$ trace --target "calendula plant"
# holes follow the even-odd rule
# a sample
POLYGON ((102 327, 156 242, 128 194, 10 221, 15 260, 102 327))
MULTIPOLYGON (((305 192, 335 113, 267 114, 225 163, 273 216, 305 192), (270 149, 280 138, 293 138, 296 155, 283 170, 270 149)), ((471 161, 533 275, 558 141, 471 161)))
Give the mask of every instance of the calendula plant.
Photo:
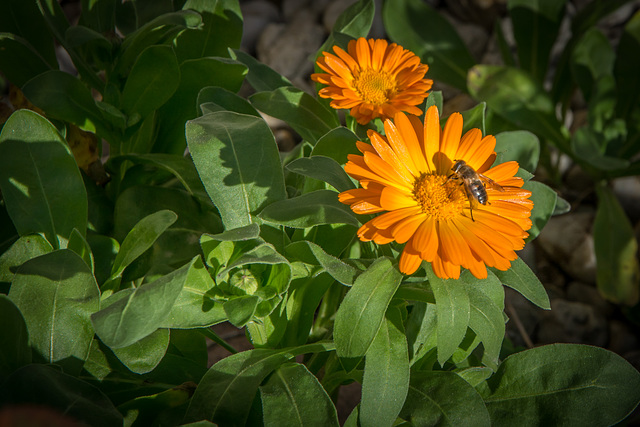
POLYGON ((90 425, 339 425, 336 404, 341 386, 360 382, 363 396, 344 425, 532 425, 549 424, 612 425, 624 419, 640 401, 640 374, 620 356, 601 348, 563 343, 513 353, 503 342, 505 333, 504 286, 512 287, 541 308, 550 309, 542 284, 515 252, 536 236, 554 211, 555 192, 530 178, 538 163, 538 138, 524 130, 488 134, 483 108, 441 117, 442 94, 428 91, 437 59, 427 65, 405 47, 379 40, 366 40, 374 15, 374 1, 360 0, 342 14, 317 58, 318 98, 293 86, 287 79, 238 48, 243 26, 238 2, 83 2, 79 24, 69 25, 55 0, 11 1, 3 3, 0 26, 0 66, 17 100, 0 133, 0 175, 2 232, 0 264, 0 414, 10 420, 24 415, 25 404, 30 418, 47 409, 90 425), (281 154, 261 112, 286 121, 304 139, 294 150, 281 154), (224 321, 245 330, 253 349, 239 353, 209 328, 224 321), (69 53, 79 76, 59 71, 53 49, 54 38, 69 53), (210 367, 207 362, 207 338, 228 350, 229 355, 210 367), (236 94, 245 80, 256 92, 246 99, 236 94), (109 148, 104 172, 97 154, 102 143, 109 148), (344 127, 335 108, 348 110, 344 127))

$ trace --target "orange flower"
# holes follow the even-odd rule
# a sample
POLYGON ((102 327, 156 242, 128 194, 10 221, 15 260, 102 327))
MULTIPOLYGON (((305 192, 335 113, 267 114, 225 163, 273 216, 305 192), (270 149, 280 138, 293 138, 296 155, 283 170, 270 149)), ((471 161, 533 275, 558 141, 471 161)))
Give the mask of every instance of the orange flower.
POLYGON ((480 129, 472 129, 462 136, 463 119, 459 113, 452 113, 441 131, 437 107, 433 106, 427 110, 423 126, 418 117, 398 113, 393 120, 385 120, 384 125, 386 137, 370 130, 368 135, 372 145, 358 141, 358 148, 364 155, 351 155, 344 169, 348 174, 360 181, 362 188, 341 192, 338 199, 359 214, 385 212, 364 224, 357 232, 361 240, 383 244, 391 242, 406 243, 399 262, 400 271, 406 274, 413 274, 424 260, 430 262, 436 275, 442 278, 459 278, 461 266, 468 269, 477 278, 487 278, 487 266, 507 271, 511 261, 517 259, 516 250, 522 249, 532 223, 529 216, 534 203, 529 199, 531 192, 520 188, 524 182, 514 175, 518 170, 518 162, 511 161, 490 168, 496 157, 494 136, 488 135, 483 138, 480 129), (475 171, 492 180, 493 184, 479 176, 488 197, 485 204, 480 203, 468 193, 467 185, 451 170, 456 160, 462 160, 475 171))
POLYGON ((318 66, 327 73, 313 73, 311 79, 327 86, 319 91, 320 97, 333 99, 330 104, 334 109, 351 109, 350 114, 361 124, 366 124, 375 118, 391 118, 401 110, 418 116, 423 112, 417 107, 428 95, 427 91, 431 88, 433 80, 423 78, 428 69, 427 65, 420 63, 420 58, 411 52, 394 43, 390 44, 385 40, 360 38, 349 42, 347 52, 337 46, 332 47, 336 55, 325 52, 317 61, 318 66))

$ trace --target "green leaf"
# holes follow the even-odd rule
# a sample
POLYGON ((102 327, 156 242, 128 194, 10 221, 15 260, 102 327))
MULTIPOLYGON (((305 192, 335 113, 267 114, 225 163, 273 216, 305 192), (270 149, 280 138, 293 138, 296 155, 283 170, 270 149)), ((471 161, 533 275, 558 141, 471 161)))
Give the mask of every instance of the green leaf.
POLYGON ((260 302, 260 297, 253 295, 243 295, 226 301, 223 305, 224 311, 230 323, 239 328, 244 327, 253 317, 256 311, 258 303, 260 302))
POLYGON ((285 254, 292 259, 296 259, 308 264, 321 266, 324 270, 336 280, 346 285, 351 285, 356 277, 360 273, 357 269, 335 257, 326 253, 321 246, 306 240, 291 243, 285 247, 285 254))
POLYGON ((617 109, 618 115, 629 121, 633 112, 637 107, 640 96, 640 83, 637 78, 637 70, 633 66, 634 61, 628 59, 633 58, 637 58, 640 54, 640 13, 636 12, 632 18, 626 24, 618 46, 614 68, 614 75, 618 89, 618 100, 617 109))
POLYGON ((94 333, 90 320, 90 315, 98 310, 100 306, 98 287, 90 269, 80 257, 70 250, 58 250, 27 261, 18 269, 9 293, 9 297, 21 311, 29 331, 30 343, 37 359, 42 362, 60 364, 68 372, 78 374, 84 362, 87 358, 94 333))
POLYGON ((265 425, 281 425, 285 419, 286 424, 292 426, 339 426, 336 409, 326 392, 318 380, 304 365, 296 363, 285 363, 275 370, 264 385, 259 387, 262 404, 263 418, 265 425))
POLYGON ((224 224, 227 229, 237 228, 253 223, 252 217, 270 204, 286 197, 283 173, 274 137, 263 119, 252 116, 223 111, 208 114, 187 123, 186 132, 190 152, 201 179, 211 199, 220 212, 224 224))
POLYGON ((485 126, 485 121, 486 103, 482 102, 474 107, 468 110, 461 112, 463 120, 463 126, 462 133, 464 134, 468 131, 474 128, 481 129, 482 135, 486 135, 485 126))
POLYGON ((544 287, 537 277, 520 257, 511 262, 511 266, 507 271, 502 271, 495 269, 491 269, 494 273, 503 284, 517 291, 534 304, 543 309, 548 310, 551 308, 548 296, 544 287))
POLYGON ((87 131, 96 133, 110 141, 117 140, 113 135, 109 127, 104 125, 102 115, 93 98, 89 89, 77 78, 63 71, 52 70, 41 74, 28 81, 23 88, 24 95, 35 105, 43 110, 51 118, 70 122, 87 131))
POLYGON ((80 22, 99 33, 107 33, 114 30, 115 22, 115 16, 116 0, 82 0, 82 13, 80 18, 80 22))
POLYGON ((633 229, 628 217, 610 188, 600 185, 596 189, 598 196, 598 206, 593 226, 593 233, 595 252, 597 264, 597 285, 600 292, 606 299, 615 303, 633 306, 639 301, 640 270, 637 257, 638 245, 633 229))
POLYGON ((640 400, 640 373, 621 357, 602 348, 573 344, 554 344, 536 348, 511 355, 500 366, 496 374, 487 381, 487 387, 480 390, 491 416, 492 424, 497 426, 576 425, 613 425, 623 420, 636 406, 640 400))
POLYGON ((606 146, 606 141, 603 141, 603 136, 598 134, 590 127, 580 127, 573 135, 570 142, 572 152, 579 158, 598 169, 606 171, 611 170, 622 169, 628 167, 630 163, 627 159, 609 156, 605 154, 606 146))
POLYGON ((293 172, 316 179, 326 182, 339 191, 344 191, 356 188, 352 181, 341 166, 333 159, 329 157, 315 155, 311 157, 302 157, 291 162, 286 165, 286 169, 293 172))
POLYGON ((390 307, 387 312, 387 316, 366 354, 364 375, 362 386, 362 398, 360 406, 360 423, 365 426, 384 425, 393 425, 404 404, 408 390, 410 374, 407 341, 404 331, 400 310, 395 307, 390 307))
POLYGON ((608 40, 602 32, 594 27, 588 30, 581 38, 578 42, 573 51, 571 65, 573 75, 584 96, 585 100, 589 103, 592 98, 594 87, 602 77, 613 75, 615 57, 615 53, 608 40))
POLYGON ((470 312, 470 307, 469 296, 464 286, 460 284, 457 280, 449 279, 441 279, 434 274, 430 266, 427 269, 427 276, 436 301, 437 325, 437 348, 438 362, 442 365, 452 356, 464 338, 469 324, 470 312))
POLYGON ((263 220, 269 222, 295 228, 306 228, 322 224, 350 224, 356 226, 360 224, 351 210, 345 205, 339 202, 335 191, 327 190, 317 190, 291 199, 287 199, 276 202, 266 207, 259 215, 263 220))
POLYGON ((373 0, 361 0, 356 2, 344 10, 344 12, 339 16, 334 25, 332 32, 335 32, 348 35, 354 38, 363 37, 367 37, 371 28, 373 22, 375 10, 375 4, 373 0))
POLYGON ((129 115, 137 113, 143 118, 166 103, 177 89, 180 81, 180 67, 171 46, 150 46, 140 54, 133 66, 125 84, 122 94, 122 111, 129 115))
POLYGON ((340 125, 335 112, 329 110, 316 99, 302 90, 289 86, 284 86, 269 92, 260 92, 250 96, 250 102, 259 110, 269 115, 285 121, 307 141, 314 144, 325 134, 340 125))
MULTIPOLYGON (((42 31, 46 23, 38 7, 37 2, 25 2, 21 0, 9 0, 2 3, 2 7, 3 11, 0 15, 0 31, 10 33, 25 40, 44 60, 51 67, 57 67, 57 61, 55 52, 54 41, 51 35, 48 31, 42 31)), ((10 72, 9 67, 0 66, 4 73, 10 72)), ((21 65, 16 63, 11 66, 16 68, 21 65)), ((22 86, 18 82, 8 79, 17 85, 22 86)))
POLYGON ((392 2, 385 2, 383 9, 383 18, 386 29, 391 39, 395 42, 419 56, 429 67, 426 77, 446 83, 463 91, 467 91, 467 72, 476 62, 450 22, 433 8, 420 0, 397 0, 392 2))
POLYGON ((13 243, 11 247, 0 256, 0 282, 12 282, 17 269, 25 262, 36 257, 53 251, 53 247, 45 238, 38 234, 33 235, 28 235, 21 237, 13 243))
POLYGON ((182 10, 194 10, 202 16, 203 25, 197 28, 187 30, 180 34, 175 43, 178 56, 181 62, 190 59, 218 56, 229 56, 228 49, 239 48, 242 36, 243 20, 238 0, 221 0, 213 2, 206 0, 186 0, 182 10))
POLYGON ((117 358, 130 370, 137 374, 144 374, 149 372, 156 368, 166 353, 169 343, 170 334, 168 329, 157 329, 156 331, 134 343, 125 347, 112 349, 117 358))
POLYGON ((183 154, 185 150, 185 123, 199 115, 199 107, 197 103, 197 97, 202 88, 210 86, 219 86, 236 93, 239 90, 246 72, 246 67, 241 63, 224 58, 204 57, 183 62, 180 66, 180 83, 174 94, 158 111, 158 136, 153 148, 153 152, 160 152, 176 154, 183 154))
POLYGON ((497 156, 494 166, 509 161, 514 160, 518 162, 520 167, 532 173, 536 171, 540 155, 540 145, 538 137, 533 133, 526 131, 509 131, 496 134, 496 145, 495 149, 497 156))
POLYGON ((335 315, 334 336, 338 357, 349 358, 360 357, 364 356, 374 340, 384 320, 385 313, 393 296, 400 284, 402 276, 388 258, 379 258, 363 273, 358 277, 340 305, 335 315))
POLYGON ((22 314, 19 309, 6 295, 0 294, 0 324, 4 325, 0 333, 0 381, 4 381, 11 373, 22 366, 29 364, 32 360, 31 349, 29 345, 29 335, 26 322, 22 314))
POLYGON ((469 70, 468 79, 469 92, 474 98, 486 102, 487 106, 520 128, 531 131, 563 147, 567 144, 566 132, 556 117, 553 103, 540 84, 535 81, 525 72, 516 68, 485 65, 478 65, 469 70))
POLYGON ((246 65, 248 69, 247 80, 254 89, 258 92, 273 91, 281 87, 292 86, 291 82, 286 78, 268 66, 260 62, 252 56, 240 50, 235 49, 230 51, 232 58, 246 65))
POLYGON ((167 210, 163 210, 149 215, 139 221, 131 230, 127 235, 121 245, 120 249, 112 267, 111 274, 111 278, 119 277, 127 266, 151 247, 161 234, 176 221, 177 216, 174 212, 167 210))
POLYGON ((0 33, 0 69, 2 69, 6 79, 18 87, 22 87, 27 81, 41 73, 51 70, 51 67, 43 57, 23 38, 10 33, 0 33))
POLYGON ((298 347, 273 350, 269 349, 256 349, 235 354, 221 360, 210 368, 200 382, 192 398, 183 422, 191 422, 197 420, 206 419, 225 426, 244 426, 253 400, 260 385, 267 375, 284 363, 301 354, 326 352, 334 349, 332 344, 319 342, 298 347))
POLYGON ((550 187, 538 181, 526 181, 522 188, 532 192, 530 199, 534 204, 531 214, 532 227, 528 230, 529 236, 526 240, 527 242, 532 240, 537 237, 548 221, 554 212, 557 200, 557 193, 550 187))
POLYGON ((90 317, 96 333, 105 344, 114 349, 126 347, 150 335, 166 321, 178 296, 181 292, 186 281, 189 270, 195 261, 195 258, 192 262, 171 273, 133 289, 129 288, 118 292, 103 301, 103 308, 90 317))
POLYGON ((218 87, 205 87, 198 93, 197 103, 204 114, 217 111, 232 111, 243 114, 252 115, 257 117, 261 117, 259 112, 244 98, 224 88, 218 87))
POLYGON ((23 367, 16 371, 5 381, 0 389, 0 400, 6 405, 16 406, 23 405, 48 407, 59 413, 67 415, 77 422, 97 427, 110 427, 123 424, 122 416, 107 397, 96 387, 65 373, 54 367, 40 364, 32 364, 23 367))
POLYGON ((513 23, 513 33, 518 46, 517 51, 521 68, 525 70, 539 82, 544 80, 547 70, 551 49, 557 37, 564 12, 566 0, 508 0, 509 14, 513 23))
POLYGON ((19 110, 12 114, 5 124, 0 135, 0 186, 7 209, 19 234, 23 235, 42 233, 54 248, 64 247, 73 229, 77 229, 84 235, 87 222, 87 196, 78 167, 65 142, 55 128, 44 118, 29 110, 19 110))
POLYGON ((71 234, 68 244, 67 248, 73 251, 82 258, 89 268, 93 275, 94 269, 94 261, 90 246, 82 234, 76 229, 74 229, 71 234))
POLYGON ((339 127, 330 131, 319 139, 311 152, 311 156, 325 156, 333 159, 341 165, 347 164, 349 154, 361 154, 356 147, 356 142, 360 140, 352 131, 344 127, 339 127))
POLYGON ((412 372, 409 390, 405 404, 400 414, 401 418, 410 422, 414 425, 429 426, 491 426, 494 419, 489 419, 489 414, 480 396, 471 385, 455 373, 443 371, 432 371, 430 372, 412 372))

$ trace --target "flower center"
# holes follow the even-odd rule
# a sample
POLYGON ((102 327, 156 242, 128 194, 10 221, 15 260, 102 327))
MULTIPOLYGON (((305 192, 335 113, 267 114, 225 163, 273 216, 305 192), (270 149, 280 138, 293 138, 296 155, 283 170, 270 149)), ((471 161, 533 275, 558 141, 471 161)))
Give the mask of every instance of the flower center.
POLYGON ((421 206, 422 212, 438 220, 447 220, 453 217, 460 215, 467 202, 467 197, 463 186, 456 180, 447 181, 447 177, 442 175, 422 173, 415 181, 413 192, 414 198, 421 206))
POLYGON ((353 85, 359 96, 366 102, 376 106, 381 105, 387 102, 395 96, 397 92, 396 81, 392 75, 384 71, 371 69, 363 70, 354 76, 353 85))

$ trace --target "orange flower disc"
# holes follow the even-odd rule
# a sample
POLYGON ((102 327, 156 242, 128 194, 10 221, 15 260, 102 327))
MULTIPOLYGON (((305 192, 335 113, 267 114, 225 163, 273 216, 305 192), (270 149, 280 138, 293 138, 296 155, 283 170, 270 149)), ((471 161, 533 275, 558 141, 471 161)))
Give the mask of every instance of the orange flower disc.
POLYGON ((525 182, 515 175, 519 167, 517 162, 511 161, 491 167, 496 157, 494 136, 488 135, 483 138, 480 129, 471 129, 462 136, 463 119, 459 113, 453 113, 441 130, 437 106, 428 108, 423 125, 418 117, 397 113, 393 120, 384 121, 385 137, 372 130, 368 134, 371 145, 359 141, 358 146, 363 155, 350 155, 344 171, 360 181, 362 188, 341 192, 338 199, 360 215, 385 212, 366 223, 357 231, 361 240, 383 244, 391 242, 406 243, 399 262, 400 271, 410 275, 420 267, 422 260, 430 262, 436 275, 441 278, 459 278, 461 267, 468 269, 476 278, 487 278, 487 266, 506 271, 517 257, 515 251, 522 249, 532 223, 530 217, 533 204, 530 191, 521 188, 525 182), (462 180, 452 177, 452 166, 456 160, 463 160, 469 166, 500 186, 485 185, 488 198, 487 204, 481 204, 468 195, 462 180))
POLYGON ((360 38, 349 42, 347 52, 337 46, 332 47, 335 54, 325 52, 318 58, 317 64, 326 73, 313 73, 311 79, 326 86, 319 91, 320 97, 333 99, 330 104, 334 109, 350 109, 350 114, 361 124, 365 124, 378 117, 383 119, 390 118, 401 111, 416 115, 423 114, 418 107, 428 95, 427 91, 432 87, 432 80, 423 78, 428 69, 427 65, 420 63, 419 57, 394 43, 389 44, 386 40, 360 38))

